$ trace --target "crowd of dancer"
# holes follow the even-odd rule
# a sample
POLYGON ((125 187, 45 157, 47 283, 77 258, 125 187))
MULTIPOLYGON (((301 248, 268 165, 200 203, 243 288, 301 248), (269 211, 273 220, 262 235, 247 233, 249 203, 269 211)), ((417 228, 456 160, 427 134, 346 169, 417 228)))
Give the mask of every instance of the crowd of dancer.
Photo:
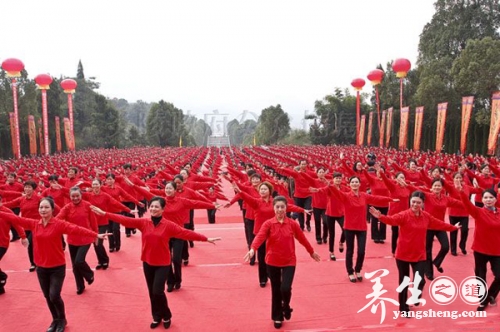
MULTIPOLYGON (((418 152, 348 146, 324 146, 292 147, 273 146, 238 148, 136 148, 125 150, 91 150, 2 162, 0 194, 0 260, 11 242, 19 241, 28 248, 29 271, 36 272, 53 319, 48 331, 64 331, 66 324, 64 303, 60 295, 65 273, 64 247, 68 246, 78 295, 94 282, 95 273, 85 260, 92 244, 98 260, 95 270, 107 270, 112 263, 109 253, 120 251, 123 246, 120 225, 124 225, 127 238, 141 231, 143 269, 148 288, 153 320, 149 327, 170 327, 172 318, 165 293, 180 289, 182 284, 182 265, 189 265, 189 250, 197 240, 214 243, 221 238, 209 238, 194 232, 194 208, 207 210, 208 223, 216 223, 216 210, 238 202, 241 208, 248 252, 243 258, 253 265, 258 261, 258 286, 265 288, 269 279, 272 291, 271 317, 276 328, 291 317, 291 292, 296 263, 294 239, 298 240, 316 262, 321 259, 302 232, 312 232, 311 218, 317 245, 326 244, 329 259, 336 262, 335 238, 338 233, 338 253, 345 253, 345 267, 348 280, 353 283, 361 282, 369 224, 371 239, 376 244, 386 243, 387 225, 391 226, 391 249, 399 272, 399 282, 410 275, 410 265, 422 291, 426 279, 433 280, 436 271, 444 273, 445 258, 450 250, 453 256, 468 254, 469 215, 476 221, 472 246, 476 276, 486 280, 488 262, 495 277, 476 310, 485 310, 488 305, 495 305, 500 286, 500 216, 497 212, 497 195, 500 179, 500 165, 496 159, 477 155, 463 156, 429 152, 418 152), (221 181, 230 181, 235 195, 228 198, 222 194, 221 181), (439 252, 433 257, 433 237, 439 240, 439 252), (102 240, 107 236, 110 243, 107 251, 102 240), (475 204, 471 204, 471 195, 475 195, 475 204)), ((406 289, 399 294, 400 311, 410 311, 406 289)), ((5 292, 7 275, 0 270, 0 295, 5 292)))

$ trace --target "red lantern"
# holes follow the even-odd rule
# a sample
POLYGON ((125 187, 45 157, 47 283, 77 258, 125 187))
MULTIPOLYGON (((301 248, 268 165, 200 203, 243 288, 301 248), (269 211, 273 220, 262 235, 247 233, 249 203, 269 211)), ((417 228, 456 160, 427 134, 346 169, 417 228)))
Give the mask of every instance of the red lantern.
POLYGON ((38 86, 39 89, 49 89, 49 87, 53 80, 51 76, 47 74, 39 74, 39 75, 35 77, 35 81, 38 86))
POLYGON ((406 77, 407 72, 411 69, 411 64, 409 60, 403 58, 399 58, 394 61, 392 65, 392 69, 396 72, 396 76, 399 78, 403 78, 406 77))
POLYGON ((74 93, 77 86, 77 82, 75 80, 71 79, 64 79, 60 84, 63 89, 65 93, 74 93))
POLYGON ((357 78, 352 81, 351 84, 354 88, 356 91, 360 91, 363 87, 365 84, 365 80, 361 78, 357 78))
POLYGON ((373 85, 377 85, 380 84, 384 76, 384 72, 383 71, 379 69, 375 69, 370 72, 367 77, 371 82, 373 85))
POLYGON ((10 77, 19 77, 21 76, 21 72, 24 68, 24 65, 22 61, 18 59, 13 58, 9 58, 9 59, 4 60, 1 67, 7 72, 7 76, 10 77))

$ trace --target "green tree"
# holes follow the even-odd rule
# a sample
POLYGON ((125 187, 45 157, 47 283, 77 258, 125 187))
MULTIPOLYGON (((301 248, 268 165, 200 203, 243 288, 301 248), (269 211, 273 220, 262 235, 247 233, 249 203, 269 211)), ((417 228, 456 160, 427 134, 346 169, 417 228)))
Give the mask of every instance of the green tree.
POLYGON ((77 71, 77 75, 76 78, 80 80, 84 80, 85 78, 83 67, 81 60, 79 60, 77 71))
POLYGON ((289 134, 278 142, 279 144, 292 145, 310 145, 311 143, 310 137, 308 133, 304 130, 300 129, 292 129, 289 134))
MULTIPOLYGON (((163 147, 168 146, 178 146, 180 137, 182 137, 183 142, 187 142, 188 140, 188 135, 184 127, 183 118, 183 112, 170 103, 160 100, 159 102, 153 104, 147 118, 146 133, 147 138, 151 144, 158 145, 163 147)), ((183 143, 184 146, 188 143, 183 143)))
POLYGON ((256 138, 259 144, 263 144, 267 145, 271 144, 275 144, 281 139, 287 136, 290 130, 290 121, 288 115, 283 110, 279 104, 278 105, 269 107, 263 110, 259 118, 256 130, 256 138))
POLYGON ((95 136, 91 144, 95 147, 106 147, 104 148, 120 147, 122 140, 122 132, 123 132, 121 124, 119 111, 111 105, 105 97, 101 95, 95 95, 96 103, 97 107, 95 111, 92 115, 92 120, 91 133, 95 136))

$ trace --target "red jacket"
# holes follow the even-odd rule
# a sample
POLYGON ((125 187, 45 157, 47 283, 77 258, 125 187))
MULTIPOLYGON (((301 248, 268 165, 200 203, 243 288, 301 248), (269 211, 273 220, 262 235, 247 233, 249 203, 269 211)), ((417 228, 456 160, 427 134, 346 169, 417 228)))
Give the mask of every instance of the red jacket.
MULTIPOLYGON (((110 212, 121 212, 123 211, 128 212, 132 211, 128 207, 122 204, 113 198, 109 195, 101 191, 98 195, 92 192, 83 193, 82 198, 87 201, 105 211, 110 212)), ((96 215, 97 222, 98 226, 108 225, 109 221, 105 216, 96 215)))
POLYGON ((313 254, 315 251, 305 236, 298 223, 292 219, 286 217, 281 224, 275 217, 265 222, 251 244, 251 247, 255 253, 262 243, 266 240, 266 255, 265 260, 268 265, 280 267, 296 265, 295 244, 295 238, 304 246, 309 254, 313 254))
POLYGON ((207 241, 207 237, 198 233, 186 229, 164 218, 155 226, 151 219, 145 218, 135 218, 127 217, 122 215, 106 213, 106 217, 122 224, 126 227, 139 229, 142 234, 142 241, 141 260, 153 266, 168 266, 171 262, 169 243, 170 238, 178 238, 193 241, 207 241))
POLYGON ((451 231, 456 230, 456 227, 442 221, 432 216, 423 210, 419 216, 416 216, 410 209, 391 216, 386 216, 382 215, 379 219, 380 221, 392 226, 399 226, 399 234, 395 256, 397 259, 409 262, 415 262, 424 261, 426 258, 426 235, 428 229, 447 231, 451 231))
MULTIPOLYGON (((89 202, 82 200, 79 204, 69 203, 63 207, 56 217, 76 225, 93 231, 98 233, 98 226, 95 213, 91 211, 90 207, 91 205, 89 202)), ((81 246, 93 243, 96 237, 87 237, 73 234, 69 234, 67 237, 68 244, 76 246, 81 246)))
POLYGON ((66 264, 64 252, 62 246, 61 237, 63 234, 84 236, 97 238, 97 233, 70 223, 52 217, 45 227, 41 220, 21 217, 8 213, 0 212, 0 218, 11 222, 20 226, 27 230, 31 230, 34 250, 34 261, 36 265, 45 268, 50 268, 64 265, 66 264))
MULTIPOLYGON (((19 225, 9 222, 11 221, 3 220, 5 221, 0 220, 0 247, 7 248, 9 247, 10 241, 10 235, 9 233, 11 226, 15 228, 21 238, 25 240, 26 236, 23 228, 18 226, 19 225)), ((0 212, 8 213, 13 214, 13 212, 9 209, 3 206, 0 206, 0 212)))

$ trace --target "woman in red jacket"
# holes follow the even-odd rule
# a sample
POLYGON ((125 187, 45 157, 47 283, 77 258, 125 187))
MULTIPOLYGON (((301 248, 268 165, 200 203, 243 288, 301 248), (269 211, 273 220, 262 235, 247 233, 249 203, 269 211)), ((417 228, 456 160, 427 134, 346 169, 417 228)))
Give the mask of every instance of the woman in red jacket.
MULTIPOLYGON (((317 244, 327 243, 327 228, 326 215, 325 215, 328 202, 327 196, 317 193, 312 193, 312 203, 313 213, 315 225, 315 233, 317 244)), ((326 173, 324 168, 320 167, 316 170, 317 179, 313 179, 314 183, 314 187, 319 188, 325 187, 329 185, 330 181, 325 177, 326 173)))
MULTIPOLYGON (((432 216, 423 210, 424 200, 426 196, 420 191, 416 191, 411 194, 410 205, 410 209, 391 216, 386 216, 372 206, 369 211, 372 215, 388 225, 398 226, 400 230, 399 232, 398 243, 395 255, 399 276, 398 283, 402 285, 405 278, 410 278, 410 265, 413 271, 413 282, 418 284, 419 294, 418 299, 420 299, 425 283, 423 276, 426 264, 426 234, 428 229, 447 231, 453 231, 459 228, 449 224, 432 216)), ((399 294, 399 311, 406 312, 410 310, 407 302, 408 296, 408 288, 407 284, 399 294)), ((414 304, 418 305, 421 301, 419 300, 414 304)))
POLYGON ((262 244, 266 242, 266 259, 267 268, 272 290, 272 307, 271 314, 275 328, 281 328, 283 319, 290 320, 292 309, 290 305, 292 285, 296 267, 295 244, 295 238, 303 245, 314 260, 319 262, 320 258, 306 238, 299 225, 292 219, 286 217, 287 201, 285 197, 281 196, 276 196, 273 201, 273 206, 275 217, 268 220, 263 224, 252 243, 251 248, 243 259, 248 262, 262 244))
POLYGON ((330 186, 333 195, 344 205, 345 213, 344 230, 346 238, 346 268, 350 282, 362 281, 361 271, 365 255, 367 227, 366 216, 367 206, 372 205, 379 206, 395 200, 389 197, 370 195, 360 191, 360 180, 358 176, 354 176, 349 179, 349 185, 352 192, 346 193, 341 191, 334 186, 330 186), (357 255, 356 264, 353 270, 353 260, 355 237, 357 240, 357 255))
MULTIPOLYGON (((90 286, 94 281, 94 273, 91 269, 86 261, 86 257, 91 244, 94 243, 94 238, 74 235, 68 235, 67 240, 69 247, 70 254, 77 290, 77 295, 81 295, 85 290, 85 280, 90 286)), ((93 231, 98 233, 98 227, 95 214, 90 209, 91 203, 82 200, 82 195, 80 187, 74 187, 70 189, 70 195, 71 202, 64 206, 57 215, 57 218, 66 221, 93 231)))
POLYGON ((140 230, 142 234, 142 246, 141 259, 143 262, 143 269, 148 288, 151 305, 151 310, 153 321, 150 325, 151 329, 158 327, 163 319, 163 324, 166 329, 170 327, 172 314, 169 308, 165 292, 165 286, 168 274, 171 268, 171 260, 169 244, 170 239, 175 237, 180 239, 198 241, 205 241, 213 243, 221 238, 210 238, 190 230, 185 229, 163 217, 164 210, 166 205, 166 200, 161 197, 153 197, 149 204, 149 209, 151 218, 132 218, 115 214, 110 214, 94 206, 91 208, 94 212, 100 215, 104 215, 124 225, 125 227, 136 228, 140 230))
POLYGON ((55 206, 54 201, 49 197, 39 200, 39 216, 42 219, 35 219, 23 217, 19 217, 13 214, 0 212, 0 222, 11 222, 20 226, 27 230, 31 230, 34 247, 34 258, 38 280, 52 316, 53 320, 46 332, 63 332, 67 325, 64 302, 61 297, 61 291, 66 273, 66 263, 61 241, 62 234, 90 237, 103 240, 108 234, 99 234, 90 230, 58 219, 53 216, 55 206))
POLYGON ((500 290, 500 247, 498 243, 500 239, 500 215, 496 207, 497 199, 497 194, 493 189, 488 189, 483 192, 482 197, 483 208, 474 206, 470 201, 467 193, 463 191, 460 193, 461 199, 467 210, 475 221, 475 229, 472 250, 474 251, 475 271, 476 276, 482 278, 486 283, 487 269, 487 264, 489 261, 494 277, 494 279, 489 288, 487 294, 481 301, 477 311, 483 311, 490 304, 495 304, 497 296, 500 290))

